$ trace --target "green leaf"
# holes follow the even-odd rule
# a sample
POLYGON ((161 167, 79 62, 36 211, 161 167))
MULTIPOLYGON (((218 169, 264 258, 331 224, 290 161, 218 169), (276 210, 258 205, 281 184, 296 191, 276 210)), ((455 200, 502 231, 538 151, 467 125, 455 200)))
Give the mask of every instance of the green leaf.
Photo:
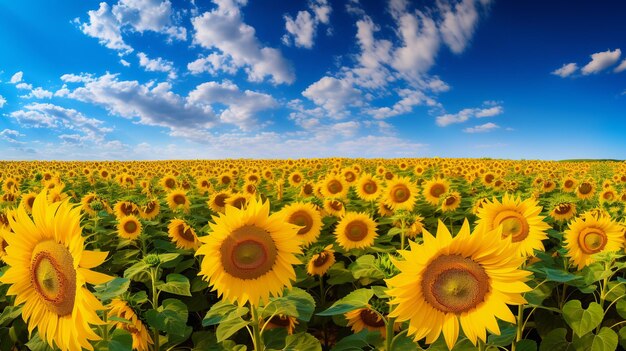
POLYGON ((386 286, 372 286, 370 287, 374 292, 375 296, 381 299, 391 298, 390 297, 390 296, 386 294, 387 288, 386 286))
POLYGON ((615 305, 616 306, 616 310, 621 317, 625 319, 626 319, 626 300, 622 298, 623 299, 618 300, 615 305))
POLYGON ((574 351, 574 347, 570 341, 566 341, 567 329, 563 328, 557 328, 548 333, 543 339, 539 348, 539 351, 574 351))
POLYGON ((551 296, 553 288, 552 287, 553 283, 546 283, 534 288, 533 290, 524 294, 524 299, 525 297, 529 304, 542 305, 542 302, 547 298, 551 296))
POLYGON ((354 279, 351 271, 345 268, 344 262, 338 262, 329 268, 327 273, 329 277, 328 284, 333 285, 338 285, 346 283, 351 283, 354 279))
POLYGON ((182 302, 176 299, 166 299, 158 309, 151 309, 146 312, 146 319, 149 325, 169 334, 181 336, 186 334, 188 313, 186 305, 182 302))
POLYGON ((376 342, 376 339, 380 339, 380 336, 375 334, 376 333, 371 333, 366 330, 363 330, 358 333, 350 335, 345 337, 335 344, 331 351, 360 351, 366 349, 368 345, 370 345, 376 342))
POLYGON ((328 316, 340 314, 343 314, 350 311, 367 306, 369 301, 373 296, 374 292, 370 289, 359 289, 352 292, 343 298, 334 303, 331 307, 324 311, 317 314, 317 315, 322 316, 328 316))
POLYGON ((488 339, 488 344, 492 344, 496 346, 506 346, 510 345, 513 341, 515 337, 517 329, 515 326, 511 327, 501 328, 501 335, 489 335, 488 339))
POLYGON ((250 311, 247 307, 238 306, 224 300, 220 300, 219 302, 215 303, 207 313, 202 321, 202 325, 206 327, 209 326, 219 324, 223 320, 233 314, 241 317, 245 315, 250 311))
POLYGON ((124 278, 132 279, 140 274, 148 274, 146 273, 150 266, 141 260, 140 260, 128 268, 124 271, 124 278))
POLYGON ((349 267, 353 275, 354 279, 359 279, 362 284, 365 285, 371 284, 373 282, 384 278, 384 274, 379 268, 376 264, 376 260, 375 256, 371 255, 364 255, 359 257, 356 261, 352 263, 349 267))
POLYGON ((607 327, 603 327, 596 335, 592 334, 586 335, 582 340, 586 345, 590 345, 590 347, 586 347, 584 348, 593 351, 612 351, 616 350, 618 343, 618 335, 612 329, 607 327))
POLYGON ((222 342, 227 339, 241 329, 245 327, 251 323, 243 319, 237 314, 230 314, 227 318, 223 319, 219 324, 216 330, 216 336, 218 342, 222 342))
POLYGON ((185 296, 191 296, 190 289, 190 283, 187 277, 180 274, 172 273, 167 275, 165 284, 161 281, 157 282, 156 286, 159 290, 173 294, 185 296))
POLYGON ((295 287, 286 291, 282 297, 271 298, 268 304, 264 308, 262 313, 263 317, 268 317, 274 314, 282 314, 295 317, 303 321, 309 321, 311 318, 315 309, 315 301, 311 295, 302 289, 295 287))
POLYGON ((4 307, 4 309, 0 315, 0 326, 10 325, 12 321, 21 315, 22 310, 22 306, 6 306, 8 307, 4 307))
POLYGON ((35 332, 30 339, 25 345, 29 350, 34 351, 53 351, 53 348, 49 346, 46 342, 41 339, 38 332, 35 332))
POLYGON ((132 351, 132 335, 125 330, 121 329, 117 329, 110 335, 110 339, 108 343, 108 350, 115 351, 132 351))
POLYGON ((546 274, 546 279, 549 281, 553 281, 562 283, 566 283, 575 280, 584 278, 582 277, 563 270, 550 268, 543 268, 543 270, 546 274))
POLYGON ((533 340, 526 339, 522 339, 516 343, 516 351, 537 351, 537 342, 533 340))
POLYGON ((127 291, 130 285, 130 279, 126 278, 115 277, 114 279, 104 284, 97 285, 94 287, 95 291, 94 295, 95 294, 100 300, 105 301, 118 297, 127 291))
POLYGON ((624 349, 626 349, 626 327, 622 327, 619 331, 619 342, 620 346, 624 349))
POLYGON ((624 283, 622 282, 611 281, 608 283, 607 290, 608 292, 605 298, 608 301, 613 301, 626 295, 626 287, 624 283))
POLYGON ((323 351, 319 340, 310 334, 304 332, 302 333, 298 333, 293 335, 289 335, 286 339, 286 343, 285 347, 282 351, 323 351))
POLYGON ((598 326, 601 323, 604 316, 604 312, 601 306, 595 302, 590 303, 587 309, 583 309, 580 300, 569 300, 563 307, 563 316, 568 325, 569 325, 577 336, 581 337, 588 333, 598 326))

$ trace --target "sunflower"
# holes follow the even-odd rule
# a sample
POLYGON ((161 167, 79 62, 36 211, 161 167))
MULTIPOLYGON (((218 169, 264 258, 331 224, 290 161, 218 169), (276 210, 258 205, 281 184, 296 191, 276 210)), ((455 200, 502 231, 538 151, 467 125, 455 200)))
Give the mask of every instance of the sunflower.
POLYGON ((387 294, 391 296, 390 304, 397 306, 390 314, 398 322, 410 321, 408 332, 416 341, 426 338, 426 343, 431 344, 443 333, 448 348, 452 349, 458 337, 459 331, 459 324, 467 338, 476 346, 477 338, 486 341, 486 330, 499 335, 500 330, 495 317, 514 324, 516 320, 506 304, 517 305, 527 303, 521 294, 531 290, 525 283, 531 273, 517 268, 526 260, 516 253, 517 249, 510 241, 499 239, 502 228, 492 232, 477 229, 470 235, 469 222, 465 220, 457 236, 453 238, 443 223, 439 221, 436 237, 424 230, 423 235, 424 241, 421 246, 409 240, 411 250, 398 250, 404 260, 391 260, 400 271, 398 275, 386 280, 388 287, 387 294))
POLYGON ((546 231, 550 226, 542 220, 546 217, 539 215, 542 209, 534 199, 530 198, 523 201, 519 198, 515 198, 511 195, 505 194, 501 202, 494 198, 493 201, 487 203, 477 212, 477 230, 480 229, 487 231, 492 231, 501 225, 503 228, 502 232, 503 238, 510 237, 512 241, 517 248, 519 254, 526 257, 535 255, 533 249, 543 251, 544 247, 542 241, 547 238, 546 231))
POLYGON ((331 198, 342 198, 346 196, 348 192, 348 186, 342 178, 336 176, 328 175, 324 180, 322 184, 321 190, 324 197, 331 198))
POLYGON ((274 329, 278 328, 282 328, 286 329, 288 335, 292 335, 294 331, 297 324, 299 323, 295 317, 290 316, 282 314, 277 314, 272 316, 269 320, 265 321, 261 319, 260 323, 265 326, 264 330, 274 329))
POLYGON ((576 204, 569 202, 564 202, 557 204, 554 208, 550 213, 551 217, 558 221, 566 221, 572 218, 576 215, 576 204))
POLYGON ((32 212, 32 207, 37 194, 33 192, 29 192, 29 193, 23 195, 21 199, 21 204, 29 214, 32 212))
POLYGON ((457 209, 460 205, 461 201, 461 197, 459 193, 455 191, 449 193, 442 196, 443 199, 441 207, 442 212, 451 212, 457 209))
POLYGON ((356 186, 356 193, 358 197, 366 201, 373 201, 377 199, 381 193, 381 187, 378 181, 372 175, 368 174, 363 174, 359 179, 356 186))
POLYGON ((209 178, 205 177, 198 178, 196 186, 197 189, 200 194, 205 194, 211 192, 213 188, 213 186, 209 178))
POLYGON ((576 186, 576 182, 575 179, 570 176, 568 176, 563 180, 562 189, 565 192, 572 192, 574 191, 576 186))
POLYGON ((126 239, 134 240, 140 235, 142 230, 142 226, 140 222, 137 217, 133 215, 131 215, 120 218, 117 227, 117 232, 119 237, 126 239))
POLYGON ((128 321, 129 322, 115 321, 113 324, 116 329, 122 329, 127 331, 131 334, 132 340, 132 349, 140 351, 149 351, 149 345, 153 345, 153 341, 146 327, 131 307, 123 300, 115 298, 110 302, 108 316, 110 318, 117 317, 128 321))
POLYGON ((257 194, 257 183, 255 182, 246 181, 243 186, 242 188, 242 192, 246 195, 249 196, 253 196, 257 194))
POLYGON ((325 274, 336 261, 333 250, 332 245, 328 245, 319 253, 313 255, 309 261, 307 265, 307 273, 310 275, 317 275, 321 276, 325 274))
POLYGON ((424 228, 424 222, 423 224, 424 219, 423 217, 419 215, 415 215, 413 219, 413 221, 407 229, 405 233, 406 237, 411 239, 415 238, 420 234, 421 234, 424 228))
POLYGON ((52 347, 56 346, 63 350, 79 351, 83 348, 94 350, 89 340, 100 340, 99 336, 94 333, 90 324, 103 324, 95 311, 106 309, 85 286, 85 283, 94 284, 102 284, 108 282, 112 277, 89 270, 103 263, 108 253, 84 250, 84 240, 80 223, 80 208, 71 206, 67 200, 48 205, 46 190, 36 196, 33 206, 33 222, 22 206, 8 217, 13 232, 3 236, 7 243, 4 260, 10 267, 0 279, 0 283, 11 285, 6 294, 15 297, 14 305, 23 305, 22 318, 27 322, 29 334, 37 327, 40 337, 52 347))
POLYGON ((245 194, 239 193, 234 193, 236 194, 232 194, 226 201, 226 204, 240 209, 244 208, 248 202, 250 198, 250 196, 245 194))
POLYGON ((325 200, 324 201, 324 211, 329 215, 339 217, 343 216, 345 213, 345 208, 344 203, 339 200, 335 199, 327 199, 325 200))
POLYGON ((423 195, 428 203, 435 206, 439 203, 441 196, 447 193, 450 187, 448 181, 440 178, 437 178, 432 180, 426 181, 423 186, 423 195))
POLYGON ((145 205, 141 208, 139 214, 142 219, 149 220, 153 219, 159 215, 160 211, 160 204, 158 200, 157 199, 153 199, 148 201, 147 201, 145 205))
POLYGON ((580 183, 576 188, 576 194, 578 198, 583 199, 589 199, 593 197, 595 193, 595 186, 593 182, 594 181, 588 180, 580 183))
POLYGON ((181 210, 186 213, 189 211, 190 202, 185 191, 181 190, 172 190, 167 196, 167 202, 169 207, 173 211, 181 210))
POLYGON ((139 215, 140 211, 139 208, 134 202, 130 201, 119 201, 115 204, 113 209, 117 218, 120 218, 131 215, 139 215))
POLYGON ((225 186, 231 184, 233 180, 232 175, 230 172, 228 172, 221 174, 218 178, 219 184, 225 186))
POLYGON ((159 181, 160 185, 167 191, 175 190, 178 185, 178 183, 175 177, 171 175, 166 175, 159 181))
POLYGON ((472 209, 472 213, 475 215, 482 209, 484 205, 489 203, 489 199, 485 197, 480 197, 475 201, 473 206, 472 209))
POLYGON ((313 195, 314 195, 315 189, 314 185, 311 183, 303 183, 300 188, 300 191, 299 195, 303 197, 309 197, 313 195))
POLYGON ((374 240, 377 236, 376 231, 377 224, 370 216, 364 213, 348 212, 341 219, 337 225, 334 232, 338 244, 343 248, 347 250, 355 248, 366 248, 371 246, 374 244, 374 240))
POLYGON ((384 191, 383 192, 383 198, 385 203, 393 210, 406 210, 411 211, 415 204, 417 192, 417 186, 406 177, 396 177, 395 179, 388 181, 384 191))
POLYGON ((614 221, 608 216, 595 214, 588 212, 570 222, 568 228, 564 233, 564 246, 568 251, 567 255, 580 270, 595 261, 593 255, 597 253, 617 251, 622 248, 624 235, 623 231, 619 224, 614 221))
POLYGON ((242 305, 249 301, 254 306, 267 302, 270 296, 281 296, 285 287, 290 288, 296 276, 293 266, 300 263, 296 255, 301 253, 297 236, 298 227, 284 221, 283 215, 269 214, 270 205, 268 201, 260 202, 253 198, 245 209, 240 209, 230 206, 226 206, 225 213, 213 217, 214 223, 209 223, 211 233, 198 239, 203 243, 195 254, 204 256, 199 274, 225 299, 242 305))
POLYGON ((606 188, 605 188, 600 192, 599 196, 599 200, 601 203, 604 202, 610 203, 618 200, 618 196, 617 193, 614 188, 610 187, 606 188))
POLYGON ((317 239, 320 234, 322 225, 322 219, 320 214, 315 205, 308 203, 293 202, 282 209, 278 212, 285 216, 285 220, 290 223, 301 227, 298 232, 298 236, 302 241, 302 245, 309 245, 317 240, 317 239))
POLYGON ((291 186, 295 187, 299 185, 303 182, 304 178, 301 172, 297 171, 296 171, 292 173, 291 173, 288 178, 288 181, 291 186))
POLYGON ((226 202, 231 195, 232 194, 228 191, 221 191, 214 193, 209 199, 207 203, 210 209, 217 213, 223 213, 226 205, 226 202))
POLYGON ((365 329, 371 332, 379 331, 385 339, 386 337, 386 326, 385 322, 380 314, 369 307, 364 308, 359 308, 346 313, 344 315, 348 323, 347 324, 355 334, 365 329))
POLYGON ((200 243, 196 234, 195 230, 187 223, 181 219, 172 219, 168 226, 168 235, 176 245, 178 248, 185 249, 196 249, 199 247, 200 243))
POLYGON ((379 201, 378 204, 377 213, 382 217, 388 217, 393 215, 393 210, 390 206, 383 201, 379 201))

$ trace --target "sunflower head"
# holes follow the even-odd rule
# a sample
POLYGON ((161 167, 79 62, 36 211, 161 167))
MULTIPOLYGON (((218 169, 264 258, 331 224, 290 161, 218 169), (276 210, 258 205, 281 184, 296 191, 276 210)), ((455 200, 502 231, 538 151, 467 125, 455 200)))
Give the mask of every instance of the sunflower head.
POLYGON ((623 245, 624 236, 622 227, 608 216, 600 215, 588 212, 573 220, 569 224, 568 228, 564 233, 564 246, 568 251, 567 255, 576 266, 581 269, 596 261, 594 255, 601 252, 608 252, 617 251, 621 249, 623 245))
POLYGON ((196 249, 199 247, 200 243, 196 234, 195 230, 187 223, 181 219, 174 219, 169 222, 168 228, 168 235, 178 248, 185 249, 196 249))
POLYGON ((374 241, 377 236, 376 231, 377 224, 370 216, 364 213, 348 212, 341 219, 337 225, 334 232, 338 244, 343 248, 347 250, 354 249, 360 249, 369 247, 373 245, 374 241))
POLYGON ((461 197, 459 193, 455 191, 449 193, 442 196, 442 200, 441 207, 442 212, 450 212, 456 210, 460 205, 461 201, 461 197))
POLYGON ((394 210, 406 210, 411 211, 415 205, 417 193, 417 186, 406 177, 397 177, 392 180, 388 181, 384 193, 384 200, 387 205, 394 210))
POLYGON ((186 191, 182 190, 172 190, 167 196, 167 201, 168 205, 172 211, 176 211, 181 210, 186 213, 188 212, 191 203, 187 195, 186 191))
POLYGON ((138 238, 141 233, 142 229, 142 225, 138 218, 134 215, 131 215, 120 218, 117 227, 119 237, 126 239, 134 240, 134 239, 138 238))
POLYGON ((439 202, 441 197, 449 191, 450 187, 448 181, 440 178, 436 178, 431 180, 427 181, 423 184, 423 195, 427 202, 431 204, 436 206, 439 202))
POLYGON ((471 234, 467 219, 454 239, 443 223, 439 221, 436 237, 427 231, 423 232, 424 243, 419 245, 409 240, 411 250, 400 250, 401 259, 391 259, 401 273, 387 280, 388 289, 387 294, 391 296, 390 304, 397 306, 389 315, 397 318, 397 322, 409 321, 409 333, 417 341, 425 337, 427 344, 433 343, 442 331, 449 350, 455 345, 459 332, 459 324, 470 341, 476 344, 477 339, 486 340, 486 329, 495 334, 501 334, 495 317, 514 324, 515 318, 506 304, 522 304, 526 302, 521 294, 531 290, 525 283, 531 273, 518 269, 525 259, 516 254, 516 249, 510 241, 500 240, 502 228, 498 227, 495 231, 476 230, 471 234))
POLYGON ((156 199, 152 199, 148 201, 144 205, 141 209, 140 207, 140 212, 139 214, 142 219, 149 220, 153 219, 159 215, 160 211, 160 204, 158 200, 156 199))
POLYGON ((228 199, 231 195, 232 194, 228 191, 219 191, 210 196, 210 197, 207 203, 210 209, 217 213, 223 213, 228 199))
POLYGON ((334 264, 336 260, 334 255, 334 251, 332 245, 328 245, 320 252, 312 255, 307 265, 307 273, 310 275, 314 275, 323 276, 330 268, 334 264))
POLYGON ((284 221, 284 216, 279 214, 269 214, 269 202, 260 202, 253 198, 245 209, 227 206, 224 214, 212 217, 214 222, 209 224, 212 233, 199 239, 203 243, 195 254, 204 256, 199 274, 203 276, 218 293, 226 299, 242 305, 249 301, 253 306, 268 301, 270 296, 281 296, 285 287, 290 288, 295 276, 293 265, 300 263, 296 255, 301 253, 297 233, 300 227, 284 221))
POLYGON ((322 219, 320 213, 314 205, 310 203, 301 203, 295 202, 281 209, 280 213, 284 215, 286 221, 300 227, 297 234, 302 241, 303 245, 309 245, 315 242, 320 234, 322 226, 322 219))

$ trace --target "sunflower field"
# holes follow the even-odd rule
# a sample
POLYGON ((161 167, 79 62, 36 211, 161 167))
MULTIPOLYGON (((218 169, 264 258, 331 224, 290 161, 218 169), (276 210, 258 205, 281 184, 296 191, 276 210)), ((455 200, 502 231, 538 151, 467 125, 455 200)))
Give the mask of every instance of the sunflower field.
POLYGON ((328 350, 513 350, 613 350, 626 348, 626 274, 624 213, 626 204, 626 162, 574 161, 564 162, 475 159, 337 159, 103 162, 0 162, 0 350, 206 350, 305 351, 328 350))

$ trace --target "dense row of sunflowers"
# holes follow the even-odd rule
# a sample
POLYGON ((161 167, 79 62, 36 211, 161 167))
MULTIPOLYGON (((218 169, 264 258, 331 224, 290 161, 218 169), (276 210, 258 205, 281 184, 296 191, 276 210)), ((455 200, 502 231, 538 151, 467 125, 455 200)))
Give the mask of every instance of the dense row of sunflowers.
POLYGON ((408 350, 539 349, 612 350, 626 345, 626 291, 623 218, 626 201, 626 164, 615 162, 562 162, 433 159, 382 160, 344 159, 118 162, 1 162, 0 244, 0 350, 29 349, 94 350, 357 350, 361 349, 408 350))

